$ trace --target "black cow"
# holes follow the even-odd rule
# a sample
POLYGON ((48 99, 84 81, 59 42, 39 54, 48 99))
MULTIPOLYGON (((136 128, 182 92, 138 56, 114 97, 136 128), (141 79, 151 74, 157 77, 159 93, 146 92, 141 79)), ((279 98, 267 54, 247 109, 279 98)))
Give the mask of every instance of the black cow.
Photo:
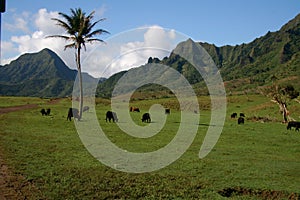
POLYGON ((50 115, 51 109, 49 107, 46 111, 46 115, 50 115))
POLYGON ((165 114, 170 114, 170 109, 168 108, 166 109, 165 110, 165 114))
POLYGON ((238 124, 244 124, 244 118, 243 117, 239 117, 238 120, 238 124))
POLYGON ((43 107, 43 109, 40 110, 42 111, 40 111, 43 117, 45 115, 46 116, 50 115, 51 110, 49 107, 46 111, 43 107))
POLYGON ((240 117, 245 117, 245 114, 244 113, 240 113, 240 117))
POLYGON ((151 122, 150 114, 148 113, 144 113, 142 117, 142 122, 146 122, 149 123, 151 122))
POLYGON ((295 127, 295 130, 298 131, 299 131, 300 126, 300 122, 292 121, 290 121, 289 123, 288 121, 287 130, 291 130, 292 127, 295 127))
POLYGON ((111 111, 107 111, 106 114, 106 121, 107 123, 107 119, 110 123, 112 118, 113 122, 118 122, 117 114, 116 113, 111 111))
POLYGON ((47 115, 47 113, 45 109, 43 109, 45 108, 41 109, 41 111, 40 111, 42 115, 42 116, 47 115))
POLYGON ((89 111, 89 106, 84 106, 83 108, 83 112, 88 111, 89 111))
POLYGON ((69 108, 68 113, 67 120, 71 121, 72 116, 73 117, 78 119, 79 121, 79 110, 75 108, 69 108))
POLYGON ((233 119, 237 117, 237 113, 232 113, 231 116, 232 120, 233 119))

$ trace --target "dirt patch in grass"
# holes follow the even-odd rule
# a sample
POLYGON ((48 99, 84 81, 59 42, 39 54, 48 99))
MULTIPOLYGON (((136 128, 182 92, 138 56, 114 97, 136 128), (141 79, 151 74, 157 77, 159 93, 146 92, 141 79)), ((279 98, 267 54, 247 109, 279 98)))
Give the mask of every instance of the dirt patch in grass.
POLYGON ((13 173, 13 171, 6 163, 4 158, 2 149, 0 149, 0 198, 1 200, 12 199, 34 199, 40 193, 36 188, 33 183, 25 179, 23 175, 13 173))
POLYGON ((262 117, 264 116, 252 116, 247 118, 248 121, 261 122, 265 123, 268 122, 281 122, 281 121, 273 117, 266 116, 262 117))
MULTIPOLYGON (((25 179, 25 177, 19 174, 14 173, 14 170, 10 168, 6 161, 5 162, 3 150, 0 147, 0 198, 1 200, 12 199, 35 199, 40 193, 38 189, 34 186, 34 184, 29 181, 25 179)), ((36 108, 39 106, 36 104, 27 104, 25 105, 15 106, 3 108, 0 108, 0 114, 3 114, 22 110, 36 108)), ((56 104, 62 99, 54 99, 47 103, 50 104, 56 104)))
POLYGON ((263 199, 270 199, 274 200, 281 199, 298 200, 300 198, 300 194, 294 193, 286 193, 288 192, 269 190, 253 189, 238 187, 234 188, 226 188, 219 191, 218 192, 221 196, 231 198, 229 197, 240 196, 252 196, 263 199))
POLYGON ((53 98, 49 100, 50 101, 46 103, 51 105, 59 103, 62 99, 63 98, 53 98))
MULTIPOLYGON (((0 108, 0 114, 2 114, 18 111, 28 109, 37 108, 38 106, 38 104, 27 104, 23 105, 15 106, 0 108)), ((49 105, 53 105, 58 103, 63 99, 61 98, 53 98, 55 99, 50 99, 49 102, 46 103, 49 105)))
POLYGON ((35 108, 39 106, 36 104, 25 104, 27 105, 14 106, 12 107, 0 108, 0 114, 4 114, 7 113, 21 110, 35 108))

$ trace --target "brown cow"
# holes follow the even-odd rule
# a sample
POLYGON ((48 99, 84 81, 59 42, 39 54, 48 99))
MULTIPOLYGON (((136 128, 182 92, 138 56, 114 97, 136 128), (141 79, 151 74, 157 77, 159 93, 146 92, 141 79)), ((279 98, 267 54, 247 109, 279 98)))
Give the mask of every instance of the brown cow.
POLYGON ((130 107, 130 112, 140 112, 140 109, 137 107, 130 107))

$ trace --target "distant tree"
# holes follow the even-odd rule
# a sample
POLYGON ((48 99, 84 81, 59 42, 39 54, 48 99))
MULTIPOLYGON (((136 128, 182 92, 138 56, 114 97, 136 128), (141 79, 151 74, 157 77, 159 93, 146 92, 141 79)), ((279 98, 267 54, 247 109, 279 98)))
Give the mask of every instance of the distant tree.
POLYGON ((153 58, 151 57, 148 58, 148 63, 152 63, 153 62, 153 58))
POLYGON ((160 63, 160 62, 159 58, 154 57, 152 61, 154 63, 160 63))
POLYGON ((273 83, 272 85, 264 89, 263 94, 264 94, 272 99, 272 101, 278 104, 283 117, 283 122, 285 122, 285 123, 289 121, 289 112, 287 106, 288 101, 292 99, 296 99, 299 95, 299 92, 295 90, 295 88, 291 85, 280 85, 276 84, 275 79, 276 81, 276 77, 272 77, 273 83))
POLYGON ((75 48, 75 53, 76 63, 78 72, 79 82, 80 95, 79 102, 79 121, 82 117, 83 101, 83 89, 82 84, 81 61, 81 50, 83 46, 86 51, 86 43, 101 42, 105 42, 102 40, 97 38, 93 38, 94 36, 103 34, 104 33, 109 33, 107 30, 99 29, 93 30, 94 26, 101 21, 105 20, 105 17, 99 20, 94 22, 92 21, 94 17, 95 11, 91 12, 88 16, 85 12, 83 12, 81 8, 76 9, 71 9, 71 14, 69 15, 62 13, 58 13, 64 20, 56 18, 52 18, 52 20, 56 21, 57 25, 65 29, 66 33, 65 35, 57 35, 47 36, 47 38, 61 38, 72 43, 65 45, 65 49, 70 48, 75 48))

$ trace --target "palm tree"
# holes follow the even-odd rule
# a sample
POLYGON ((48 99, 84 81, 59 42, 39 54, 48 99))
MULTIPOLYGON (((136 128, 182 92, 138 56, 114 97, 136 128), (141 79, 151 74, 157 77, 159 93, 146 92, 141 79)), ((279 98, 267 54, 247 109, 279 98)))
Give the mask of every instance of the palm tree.
POLYGON ((72 43, 65 45, 65 50, 68 48, 74 48, 79 80, 80 97, 79 104, 79 121, 82 117, 83 101, 83 89, 82 84, 81 61, 81 50, 83 46, 86 51, 86 43, 101 42, 105 42, 102 40, 97 38, 93 38, 94 36, 103 34, 104 33, 109 33, 108 31, 101 29, 93 30, 96 24, 106 19, 104 18, 94 22, 92 22, 95 12, 95 11, 91 12, 87 17, 85 12, 83 12, 81 8, 76 9, 71 9, 71 16, 63 13, 58 13, 66 21, 56 18, 52 18, 52 20, 56 21, 58 26, 64 28, 67 34, 65 35, 57 35, 47 36, 47 38, 61 38, 72 43))

